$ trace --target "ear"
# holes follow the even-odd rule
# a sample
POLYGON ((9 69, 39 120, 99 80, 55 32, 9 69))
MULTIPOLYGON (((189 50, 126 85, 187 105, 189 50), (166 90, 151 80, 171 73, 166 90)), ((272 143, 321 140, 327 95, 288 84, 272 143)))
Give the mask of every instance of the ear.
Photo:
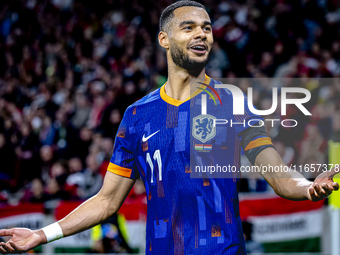
POLYGON ((160 46, 166 49, 169 49, 169 41, 168 34, 166 32, 162 31, 160 31, 158 35, 158 39, 160 46))

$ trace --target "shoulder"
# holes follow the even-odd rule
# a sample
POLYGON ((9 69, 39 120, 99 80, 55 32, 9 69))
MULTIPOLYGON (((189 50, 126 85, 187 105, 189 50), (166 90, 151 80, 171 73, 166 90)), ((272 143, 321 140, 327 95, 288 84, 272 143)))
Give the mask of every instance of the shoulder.
POLYGON ((154 103, 155 101, 160 99, 160 88, 157 89, 151 92, 145 96, 128 107, 129 108, 133 107, 146 105, 150 103, 154 103))
POLYGON ((157 103, 160 99, 160 88, 158 88, 135 102, 136 103, 131 104, 126 110, 124 115, 128 116, 135 115, 138 107, 138 110, 141 110, 141 108, 146 108, 151 106, 154 107, 155 103, 157 103))

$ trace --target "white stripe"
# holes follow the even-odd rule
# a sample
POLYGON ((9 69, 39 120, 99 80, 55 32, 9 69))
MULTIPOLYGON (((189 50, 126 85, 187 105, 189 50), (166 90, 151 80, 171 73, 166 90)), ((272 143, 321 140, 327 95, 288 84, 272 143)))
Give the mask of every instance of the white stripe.
POLYGON ((324 209, 322 209, 309 211, 296 213, 279 215, 255 216, 247 218, 253 225, 253 237, 254 241, 262 242, 266 243, 273 242, 286 241, 306 238, 319 237, 322 235, 323 225, 323 217, 324 209))
POLYGON ((202 115, 206 115, 207 113, 207 95, 205 94, 201 94, 201 113, 202 115))

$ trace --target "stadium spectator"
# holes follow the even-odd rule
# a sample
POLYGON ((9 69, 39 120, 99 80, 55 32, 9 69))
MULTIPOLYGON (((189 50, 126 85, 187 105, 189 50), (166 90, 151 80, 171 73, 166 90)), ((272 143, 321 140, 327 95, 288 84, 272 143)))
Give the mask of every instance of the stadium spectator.
POLYGON ((96 194, 100 189, 102 185, 103 181, 103 177, 99 173, 99 168, 100 164, 97 161, 97 157, 93 154, 91 154, 87 156, 86 161, 86 167, 82 174, 83 176, 83 180, 82 185, 79 185, 79 187, 77 191, 77 195, 82 199, 86 199, 96 194))
POLYGON ((40 179, 36 178, 31 182, 31 186, 29 202, 34 203, 44 203, 48 198, 44 190, 43 185, 43 184, 40 179))
MULTIPOLYGON (((84 166, 91 150, 95 151, 98 162, 102 160, 99 173, 103 174, 111 151, 109 147, 112 143, 126 107, 150 91, 164 84, 167 74, 165 54, 158 44, 156 38, 158 31, 158 18, 164 6, 163 2, 137 1, 130 5, 123 1, 100 0, 100 2, 76 1, 43 1, 4 0, 0 4, 0 132, 5 139, 0 139, 0 157, 14 158, 0 169, 2 189, 19 190, 35 178, 41 179, 45 190, 50 180, 49 175, 54 162, 79 157, 84 166), (107 145, 93 146, 94 135, 99 132, 103 138, 99 140, 107 145)), ((336 135, 336 118, 339 114, 340 82, 317 85, 316 79, 329 77, 340 78, 340 37, 338 32, 340 21, 336 3, 332 1, 294 1, 286 0, 281 2, 255 1, 226 1, 204 2, 211 17, 215 42, 211 60, 207 67, 207 73, 215 78, 226 77, 247 77, 254 78, 279 77, 299 77, 307 81, 303 86, 311 91, 312 97, 308 109, 312 111, 314 117, 306 118, 289 109, 287 117, 299 119, 299 126, 292 131, 276 125, 266 127, 269 135, 286 148, 292 148, 295 153, 291 163, 324 162, 326 153, 325 145, 331 134, 336 135), (307 148, 312 144, 321 144, 318 151, 310 152, 307 148)), ((260 109, 269 109, 271 104, 271 86, 263 83, 239 85, 244 92, 249 85, 254 87, 254 105, 260 109)), ((280 118, 277 110, 267 118, 280 118)))

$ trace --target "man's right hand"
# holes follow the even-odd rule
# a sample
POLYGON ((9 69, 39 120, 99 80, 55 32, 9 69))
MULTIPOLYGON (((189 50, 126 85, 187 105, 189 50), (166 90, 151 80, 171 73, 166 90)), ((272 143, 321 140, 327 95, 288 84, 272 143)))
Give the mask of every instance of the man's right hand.
MULTIPOLYGON (((117 175, 108 171, 105 176, 102 189, 94 196, 83 203, 63 219, 58 222, 63 232, 63 236, 66 237, 80 232, 90 228, 106 220, 118 211, 136 180, 117 175)), ((0 253, 4 254, 15 253, 22 253, 32 249, 41 244, 47 243, 47 239, 45 234, 42 229, 34 231, 26 228, 14 228, 7 230, 0 230, 0 236, 11 236, 11 239, 7 243, 0 242, 0 253)))
POLYGON ((33 231, 29 229, 25 228, 14 228, 12 229, 4 230, 0 230, 0 236, 4 237, 5 236, 11 236, 10 240, 5 243, 4 242, 0 242, 0 253, 4 254, 17 253, 23 253, 36 247, 39 245, 46 243, 47 241, 46 237, 42 230, 39 230, 33 231))

